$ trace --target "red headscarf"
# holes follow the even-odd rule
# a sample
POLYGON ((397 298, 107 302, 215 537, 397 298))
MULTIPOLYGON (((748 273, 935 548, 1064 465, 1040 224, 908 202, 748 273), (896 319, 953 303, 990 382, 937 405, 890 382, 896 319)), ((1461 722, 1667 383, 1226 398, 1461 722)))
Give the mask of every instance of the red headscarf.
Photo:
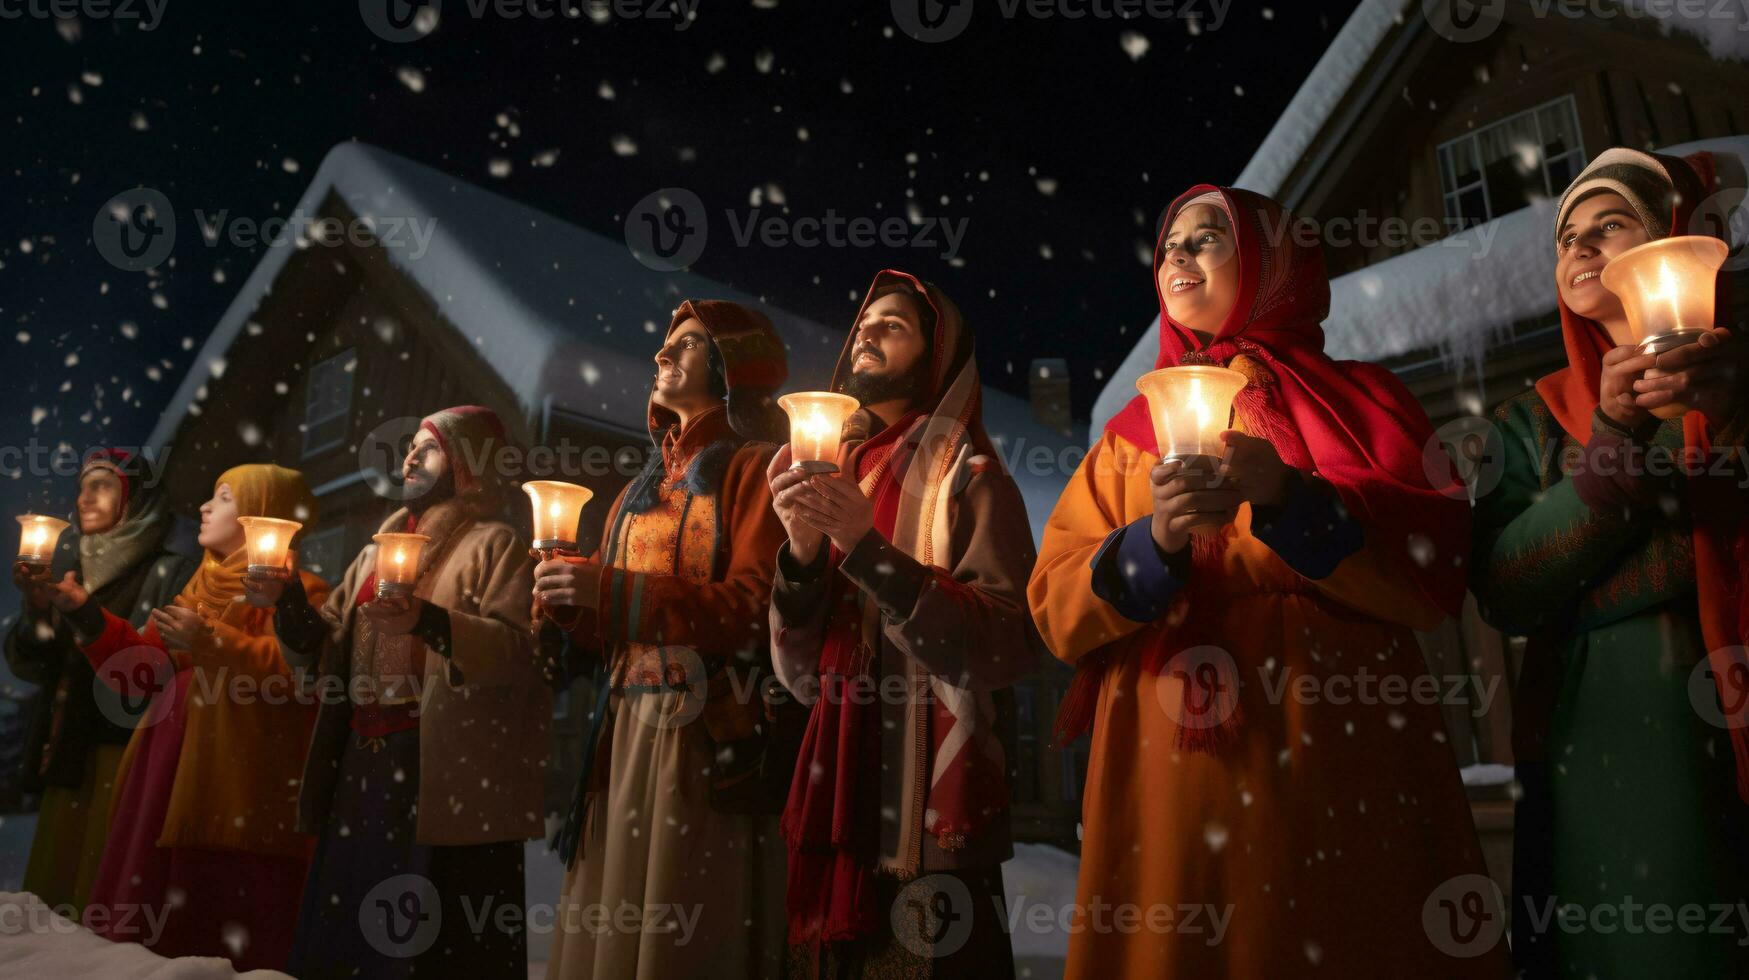
MULTIPOLYGON (((1314 231, 1274 201, 1253 192, 1204 184, 1192 188, 1175 200, 1161 225, 1154 266, 1161 316, 1159 368, 1191 361, 1226 365, 1242 354, 1267 370, 1249 382, 1236 401, 1236 413, 1259 435, 1268 439, 1286 464, 1330 483, 1351 515, 1365 527, 1369 546, 1385 550, 1428 601, 1454 615, 1462 608, 1470 522, 1468 499, 1421 406, 1389 370, 1363 362, 1334 361, 1324 354, 1321 322, 1328 312, 1330 295, 1322 251, 1314 231), (1213 205, 1228 214, 1236 244, 1240 279, 1235 305, 1209 345, 1169 315, 1156 273, 1165 259, 1161 247, 1176 215, 1192 203, 1213 205)), ((1060 714, 1059 737, 1072 737, 1089 722, 1102 661, 1093 663, 1078 678, 1060 714)), ((1145 397, 1138 395, 1107 423, 1106 430, 1151 453, 1159 452, 1145 397)), ((1150 650, 1144 664, 1158 671, 1169 650, 1150 650)))
MULTIPOLYGON (((1169 315, 1155 276, 1161 312, 1159 368, 1180 364, 1194 351, 1197 360, 1225 365, 1240 353, 1260 361, 1274 378, 1248 384, 1237 400, 1238 414, 1268 437, 1286 463, 1331 483, 1350 513, 1367 528, 1370 539, 1406 559, 1406 570, 1426 599, 1455 616, 1463 602, 1469 523, 1468 501, 1421 406, 1389 370, 1365 362, 1334 361, 1324 354, 1321 322, 1329 310, 1329 285, 1315 232, 1272 200, 1245 190, 1198 185, 1176 199, 1161 227, 1160 244, 1180 210, 1197 198, 1225 209, 1232 224, 1240 263, 1240 285, 1234 307, 1208 347, 1169 315), (1429 478, 1429 471, 1446 475, 1436 486, 1429 478)), ((1149 452, 1159 453, 1145 398, 1139 395, 1107 423, 1106 429, 1149 452)), ((1165 260, 1157 242, 1155 269, 1165 260)))
MULTIPOLYGON (((1739 652, 1749 640, 1749 589, 1745 589, 1743 569, 1749 565, 1749 524, 1743 517, 1743 499, 1730 479, 1707 475, 1704 467, 1687 480, 1700 621, 1709 659, 1725 708, 1735 756, 1738 794, 1749 803, 1749 704, 1732 687, 1731 676, 1746 669, 1739 652)), ((1535 387, 1567 434, 1578 444, 1588 444, 1593 414, 1600 401, 1601 359, 1614 345, 1602 324, 1573 312, 1557 297, 1569 365, 1540 379, 1535 387)), ((1607 158, 1661 175, 1669 191, 1670 234, 1684 234, 1691 228, 1697 206, 1722 187, 1714 156, 1704 151, 1681 159, 1617 148, 1608 151, 1579 177, 1563 200, 1562 215, 1568 210, 1567 201, 1607 158)), ((1687 460, 1705 460, 1713 448, 1706 418, 1700 412, 1689 412, 1682 421, 1687 460)), ((1622 194, 1642 214, 1667 202, 1642 200, 1630 181, 1606 188, 1622 194)), ((1726 276, 1718 277, 1717 312, 1730 310, 1726 276)))

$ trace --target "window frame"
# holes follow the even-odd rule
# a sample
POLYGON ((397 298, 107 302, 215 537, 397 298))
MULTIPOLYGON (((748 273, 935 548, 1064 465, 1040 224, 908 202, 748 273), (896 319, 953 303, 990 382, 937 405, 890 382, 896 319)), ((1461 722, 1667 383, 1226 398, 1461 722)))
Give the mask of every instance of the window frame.
MULTIPOLYGON (((1443 207, 1448 223, 1456 225, 1464 220, 1459 202, 1463 196, 1480 188, 1485 216, 1478 224, 1486 223, 1504 216, 1495 211, 1487 180, 1487 161, 1483 159, 1480 138, 1485 133, 1528 117, 1537 134, 1540 173, 1545 191, 1550 198, 1557 196, 1564 188, 1553 187, 1550 177, 1550 163, 1576 157, 1579 165, 1572 171, 1577 175, 1585 160, 1584 139, 1574 94, 1569 93, 1523 110, 1512 113, 1439 144, 1435 147, 1435 162, 1440 182, 1443 207), (1553 159, 1545 155, 1547 141, 1541 126, 1541 113, 1552 108, 1565 109, 1572 126, 1575 146, 1553 159), (1468 143, 1469 150, 1476 163, 1476 180, 1456 186, 1455 153, 1458 145, 1468 143)), ((1458 230, 1474 226, 1464 223, 1458 230)))

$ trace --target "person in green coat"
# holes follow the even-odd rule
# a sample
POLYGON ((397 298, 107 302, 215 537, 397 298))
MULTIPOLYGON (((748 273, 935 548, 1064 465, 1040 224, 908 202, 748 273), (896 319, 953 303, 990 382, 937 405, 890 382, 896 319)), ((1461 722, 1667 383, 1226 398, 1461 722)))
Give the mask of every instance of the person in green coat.
POLYGON ((142 628, 150 611, 174 598, 199 565, 191 532, 178 530, 165 498, 157 492, 144 458, 116 448, 91 452, 80 469, 76 506, 79 535, 59 547, 48 577, 37 577, 26 567, 14 566, 13 581, 22 594, 22 610, 4 637, 4 655, 14 675, 37 686, 24 745, 24 789, 43 793, 34 838, 23 881, 24 888, 58 911, 84 909, 108 835, 110 803, 117 768, 139 713, 95 681, 94 670, 75 642, 70 623, 49 605, 50 583, 73 571, 98 605, 142 628))
POLYGON ((1657 355, 1639 352, 1619 298, 1601 285, 1599 273, 1611 258, 1638 244, 1689 231, 1691 210, 1716 190, 1715 162, 1705 153, 1683 160, 1616 147, 1595 159, 1563 195, 1556 222, 1557 287, 1569 365, 1498 407, 1494 417, 1500 441, 1491 446, 1476 493, 1471 584, 1486 620, 1506 633, 1528 637, 1514 729, 1519 798, 1514 855, 1513 948, 1523 977, 1720 977, 1749 975, 1749 886, 1738 726, 1718 704, 1742 698, 1710 671, 1709 652, 1741 644, 1743 465, 1710 474, 1685 469, 1683 449, 1742 446, 1742 343, 1723 325, 1702 342, 1657 355), (1685 416, 1662 421, 1651 411, 1675 403, 1691 407, 1685 416))

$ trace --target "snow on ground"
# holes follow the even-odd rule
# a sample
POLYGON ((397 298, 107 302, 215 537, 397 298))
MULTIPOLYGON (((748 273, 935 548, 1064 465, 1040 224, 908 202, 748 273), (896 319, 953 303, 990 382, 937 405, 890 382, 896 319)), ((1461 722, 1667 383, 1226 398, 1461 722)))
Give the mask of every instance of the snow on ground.
MULTIPOLYGON (((172 963, 131 944, 114 944, 60 919, 59 932, 48 928, 51 919, 42 910, 35 914, 46 930, 26 943, 13 942, 12 921, 23 921, 33 896, 18 894, 36 818, 34 814, 0 814, 0 938, 0 976, 116 977, 149 980, 203 980, 238 976, 223 961, 187 958, 172 963)), ((1057 928, 1063 911, 1075 901, 1078 857, 1049 845, 1016 843, 1014 857, 1002 866, 1019 980, 1054 980, 1062 975, 1069 937, 1057 928), (1041 930, 1030 929, 1026 911, 1042 904, 1050 911, 1048 927, 1041 930)), ((541 841, 525 842, 526 900, 532 908, 550 909, 562 888, 563 869, 556 855, 541 841)), ((551 930, 530 929, 528 978, 544 978, 552 939, 551 930)), ((277 973, 257 971, 241 975, 253 980, 284 977, 277 973)), ((530 922, 552 921, 550 916, 533 915, 530 922)))
POLYGON ((214 957, 163 958, 138 945, 110 941, 53 912, 32 894, 0 891, 0 977, 26 977, 103 978, 107 980, 229 980, 240 977, 250 980, 288 980, 286 973, 258 970, 238 975, 226 959, 214 957))

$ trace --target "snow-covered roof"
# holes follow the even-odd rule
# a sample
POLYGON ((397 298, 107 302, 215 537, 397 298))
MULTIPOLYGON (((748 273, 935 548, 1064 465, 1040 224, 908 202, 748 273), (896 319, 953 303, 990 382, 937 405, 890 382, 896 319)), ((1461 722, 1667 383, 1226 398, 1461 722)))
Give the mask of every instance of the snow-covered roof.
MULTIPOLYGON (((1386 260, 1333 280, 1331 312, 1325 323, 1326 349, 1333 358, 1375 360, 1433 347, 1450 363, 1475 363, 1490 342, 1504 337, 1514 323, 1551 313, 1554 254, 1549 244, 1554 203, 1540 202, 1433 244, 1386 260)), ((1274 197, 1393 26, 1400 23, 1411 0, 1362 0, 1233 184, 1274 197)), ((1726 17, 1698 17, 1693 6, 1626 0, 1634 9, 1660 21, 1663 32, 1682 31, 1700 38, 1714 58, 1749 60, 1749 8, 1733 7, 1726 17)), ((1153 366, 1159 346, 1157 315, 1096 398, 1089 432, 1095 433, 1135 395, 1134 381, 1153 366)), ((1736 136, 1669 147, 1661 152, 1679 155, 1702 149, 1735 156, 1749 165, 1749 137, 1736 136)), ((1739 208, 1733 216, 1734 244, 1740 247, 1749 237, 1749 210, 1739 208)))
MULTIPOLYGON (((368 144, 348 141, 328 152, 291 216, 306 223, 320 215, 323 202, 332 192, 358 219, 375 224, 377 241, 392 263, 428 295, 440 313, 514 392, 530 424, 552 406, 628 432, 642 432, 653 350, 674 309, 684 297, 716 298, 739 302, 766 311, 789 347, 790 390, 821 387, 827 382, 843 342, 843 328, 830 329, 722 284, 688 272, 658 272, 638 262, 622 240, 590 232, 497 194, 368 144)), ((161 450, 226 365, 227 352, 259 309, 297 248, 294 226, 268 249, 212 332, 152 433, 150 445, 161 450)), ((1041 446, 1060 452, 1084 443, 1083 435, 1062 436, 1037 423, 1026 400, 986 387, 986 425, 1020 481, 1037 534, 1069 474, 1029 472, 1020 453, 1041 446)))
POLYGON ((1362 0, 1334 39, 1233 184, 1272 197, 1279 195, 1283 183, 1326 123, 1386 35, 1400 22, 1412 0, 1362 0))

